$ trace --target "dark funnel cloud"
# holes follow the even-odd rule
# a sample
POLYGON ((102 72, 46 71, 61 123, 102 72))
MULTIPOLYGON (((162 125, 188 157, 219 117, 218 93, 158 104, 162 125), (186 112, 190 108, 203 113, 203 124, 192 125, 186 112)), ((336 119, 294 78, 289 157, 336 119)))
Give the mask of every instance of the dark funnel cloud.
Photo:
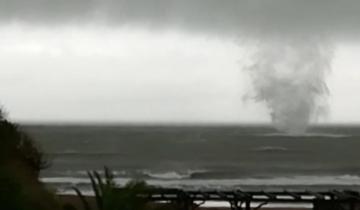
POLYGON ((306 132, 307 126, 318 118, 319 113, 325 113, 328 90, 326 83, 326 76, 330 70, 333 52, 333 44, 339 42, 356 41, 360 34, 360 0, 354 0, 25 0, 0 0, 0 20, 4 23, 11 21, 23 23, 53 26, 57 24, 106 24, 112 27, 129 26, 140 27, 152 29, 172 29, 207 34, 235 37, 245 41, 240 43, 251 44, 255 51, 251 57, 251 63, 243 69, 248 69, 253 80, 254 92, 254 100, 265 103, 269 110, 274 126, 281 131, 296 134, 306 132))

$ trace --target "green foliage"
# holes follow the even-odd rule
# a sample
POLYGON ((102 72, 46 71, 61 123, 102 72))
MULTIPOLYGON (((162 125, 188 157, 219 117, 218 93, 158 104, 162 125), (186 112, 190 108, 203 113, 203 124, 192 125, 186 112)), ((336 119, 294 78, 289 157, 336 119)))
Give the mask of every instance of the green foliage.
POLYGON ((148 189, 150 187, 143 181, 133 180, 126 184, 124 188, 118 189, 116 199, 118 203, 119 208, 113 209, 115 208, 109 208, 105 210, 120 210, 118 209, 127 210, 142 210, 146 209, 147 205, 147 200, 138 196, 141 192, 142 193, 148 189))
POLYGON ((1 208, 3 208, 9 210, 22 210, 26 207, 25 204, 24 199, 25 201, 25 195, 22 187, 18 181, 12 178, 11 174, 3 170, 0 170, 0 200, 1 208))
POLYGON ((1 143, 0 152, 0 162, 5 163, 10 162, 14 160, 19 161, 23 163, 38 177, 40 170, 47 168, 50 164, 45 160, 45 156, 44 154, 35 143, 35 142, 29 135, 22 131, 18 125, 10 122, 4 116, 2 111, 0 109, 0 145, 1 143))
POLYGON ((3 120, 5 117, 5 115, 2 109, 0 109, 0 120, 3 120))
POLYGON ((18 125, 9 121, 5 117, 0 108, 0 201, 1 209, 12 210, 54 210, 58 209, 58 204, 56 201, 54 194, 47 191, 42 183, 38 181, 40 171, 49 165, 45 160, 44 154, 37 146, 34 141, 30 136, 20 129, 18 125))
MULTIPOLYGON (((87 172, 90 179, 95 196, 97 210, 142 210, 146 209, 147 204, 147 200, 140 197, 138 195, 148 189, 149 187, 145 182, 141 181, 131 181, 122 188, 120 188, 116 185, 114 181, 114 177, 112 173, 109 169, 105 167, 104 174, 104 178, 101 177, 99 173, 95 171, 91 172, 87 172)), ((93 210, 87 199, 83 196, 79 189, 75 188, 74 189, 83 204, 84 210, 93 210)))
POLYGON ((63 207, 63 210, 77 210, 73 205, 69 204, 65 204, 63 207))

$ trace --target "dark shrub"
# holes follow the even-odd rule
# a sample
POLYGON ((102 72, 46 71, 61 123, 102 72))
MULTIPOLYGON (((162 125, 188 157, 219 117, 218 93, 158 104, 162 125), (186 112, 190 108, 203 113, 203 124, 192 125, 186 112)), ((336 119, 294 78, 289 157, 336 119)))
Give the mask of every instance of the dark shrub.
POLYGON ((36 145, 32 138, 22 131, 19 126, 7 120, 4 116, 2 111, 0 109, 0 209, 13 210, 57 210, 57 203, 55 200, 55 196, 47 191, 41 182, 38 180, 40 171, 48 166, 43 154, 36 145))

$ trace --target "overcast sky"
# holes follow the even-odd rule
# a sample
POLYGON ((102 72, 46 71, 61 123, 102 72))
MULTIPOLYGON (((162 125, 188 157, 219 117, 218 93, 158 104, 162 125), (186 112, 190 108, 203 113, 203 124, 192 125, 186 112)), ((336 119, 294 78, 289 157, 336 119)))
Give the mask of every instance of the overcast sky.
POLYGON ((326 77, 330 92, 329 103, 330 113, 322 122, 333 123, 354 123, 360 121, 360 62, 359 64, 360 47, 358 38, 360 34, 360 1, 352 0, 339 1, 335 0, 228 0, 224 1, 212 0, 124 0, 120 1, 108 0, 0 0, 0 102, 13 120, 22 121, 81 122, 135 122, 214 123, 269 122, 269 111, 264 104, 244 99, 253 91, 248 73, 242 69, 253 43, 273 37, 312 36, 322 39, 330 40, 334 48, 334 57, 332 61, 332 72, 326 77))

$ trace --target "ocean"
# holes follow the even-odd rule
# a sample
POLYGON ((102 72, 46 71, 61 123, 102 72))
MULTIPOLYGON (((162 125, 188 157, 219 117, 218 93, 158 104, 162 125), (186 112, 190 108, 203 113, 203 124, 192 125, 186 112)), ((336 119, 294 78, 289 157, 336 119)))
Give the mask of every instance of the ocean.
POLYGON ((71 187, 76 186, 85 191, 90 192, 90 181, 85 173, 89 170, 102 170, 104 166, 111 168, 115 176, 115 180, 120 186, 132 179, 142 179, 153 185, 167 187, 176 187, 188 189, 230 189, 253 190, 320 190, 343 189, 360 190, 360 127, 354 126, 326 126, 312 127, 305 135, 289 135, 278 132, 270 126, 135 126, 55 125, 25 125, 24 129, 34 138, 45 152, 52 166, 41 173, 41 180, 61 193, 69 194, 73 193, 71 187))

